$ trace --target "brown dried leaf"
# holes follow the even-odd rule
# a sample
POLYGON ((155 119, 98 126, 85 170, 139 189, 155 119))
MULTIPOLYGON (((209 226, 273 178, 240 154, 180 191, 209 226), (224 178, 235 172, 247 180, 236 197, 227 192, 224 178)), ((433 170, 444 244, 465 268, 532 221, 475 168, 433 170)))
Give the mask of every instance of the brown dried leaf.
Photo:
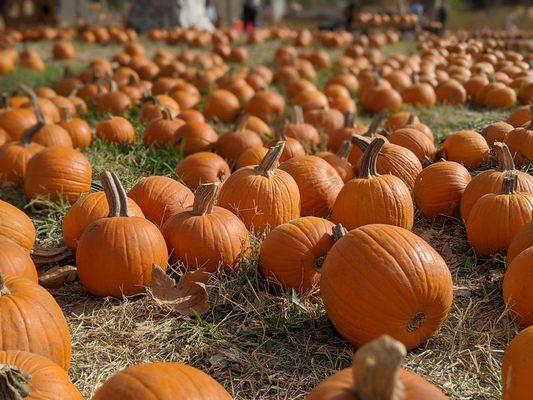
POLYGON ((208 295, 205 284, 210 275, 204 271, 200 270, 192 272, 188 272, 183 275, 178 283, 164 272, 160 266, 154 264, 152 272, 152 280, 148 287, 148 292, 157 305, 164 310, 168 312, 172 312, 188 316, 192 316, 205 314, 209 310, 208 295))
POLYGON ((35 264, 47 264, 58 263, 74 256, 71 250, 65 247, 49 248, 37 247, 31 250, 31 256, 35 264))
POLYGON ((39 284, 44 287, 48 289, 59 289, 66 283, 75 281, 77 278, 77 270, 75 266, 66 265, 68 266, 61 266, 52 268, 39 276, 39 284))

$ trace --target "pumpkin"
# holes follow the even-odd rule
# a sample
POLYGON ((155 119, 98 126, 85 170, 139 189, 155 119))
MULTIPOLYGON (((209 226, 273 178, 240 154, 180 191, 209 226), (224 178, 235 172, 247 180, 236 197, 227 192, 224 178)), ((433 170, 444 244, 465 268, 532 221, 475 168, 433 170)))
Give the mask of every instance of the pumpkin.
POLYGON ((176 213, 168 219, 162 230, 173 261, 180 262, 189 270, 202 268, 211 273, 216 272, 221 269, 229 271, 237 266, 241 256, 248 254, 250 245, 248 231, 243 222, 227 209, 215 205, 218 192, 219 184, 215 182, 201 185, 196 189, 192 208, 176 213))
POLYGON ((245 106, 244 110, 246 113, 260 118, 264 121, 268 123, 272 122, 275 118, 280 117, 283 113, 285 106, 285 102, 282 96, 274 92, 260 91, 255 94, 245 106))
POLYGON ((519 229, 513 238, 508 248, 507 253, 506 261, 509 265, 514 259, 517 256, 523 251, 528 248, 533 246, 533 216, 532 220, 519 229))
POLYGON ((353 178, 353 167, 347 159, 352 149, 352 145, 350 141, 346 140, 336 153, 333 153, 328 151, 317 153, 316 156, 321 158, 328 162, 337 172, 343 181, 346 182, 353 178))
POLYGON ((327 379, 306 396, 306 400, 348 400, 371 399, 386 399, 419 400, 423 399, 442 400, 449 399, 439 389, 415 373, 407 370, 401 369, 400 365, 406 354, 405 346, 387 335, 383 335, 375 340, 360 347, 355 354, 350 368, 346 368, 327 379))
MULTIPOLYGON (((489 170, 483 171, 475 176, 465 189, 461 202, 461 216, 464 221, 467 221, 470 211, 479 198, 488 193, 500 193, 503 181, 507 171, 511 171, 515 169, 513 159, 506 145, 500 142, 495 142, 494 147, 498 161, 500 170, 489 170)), ((517 170, 517 190, 520 192, 533 193, 533 177, 526 173, 517 170)))
POLYGON ((503 400, 527 400, 530 396, 533 390, 533 382, 531 378, 533 371, 533 357, 530 356, 533 354, 533 326, 530 326, 525 329, 516 335, 510 343, 505 352, 502 363, 502 378, 503 400))
POLYGON ((306 216, 311 215, 321 217, 327 217, 330 213, 336 198, 343 185, 343 180, 332 166, 324 160, 316 156, 304 156, 294 157, 282 163, 278 168, 290 174, 298 186, 300 195, 301 205, 301 215, 306 216))
POLYGON ((76 55, 73 44, 70 42, 65 41, 61 41, 54 44, 52 51, 54 59, 59 60, 66 60, 75 59, 76 55))
POLYGON ((501 190, 499 194, 489 193, 478 199, 470 211, 466 224, 466 231, 468 240, 474 250, 481 256, 488 256, 508 249, 512 239, 522 226, 531 220, 533 211, 533 194, 527 193, 521 193, 517 192, 518 177, 515 171, 508 171, 504 177, 501 190))
POLYGON ((430 162, 434 159, 436 151, 433 140, 429 139, 427 135, 420 131, 414 128, 401 128, 394 131, 388 138, 391 143, 407 148, 413 152, 421 162, 430 162))
POLYGON ((295 290, 298 295, 306 294, 318 287, 322 265, 326 255, 334 242, 332 231, 334 224, 324 219, 312 216, 307 216, 290 221, 278 226, 269 233, 261 243, 259 268, 267 280, 282 287, 286 291, 295 290))
POLYGON ((340 129, 345 125, 345 119, 343 115, 340 111, 333 108, 328 109, 320 109, 310 110, 304 113, 304 118, 305 122, 309 124, 314 126, 319 132, 325 132, 328 136, 332 134, 335 130, 340 129))
POLYGON ((216 154, 208 152, 197 152, 186 157, 176 166, 175 175, 187 185, 191 190, 195 190, 201 183, 223 182, 231 175, 231 171, 227 163, 223 158, 216 154))
POLYGON ((105 171, 100 177, 109 206, 109 214, 107 218, 98 219, 87 226, 78 241, 76 256, 76 264, 80 281, 89 292, 99 297, 111 296, 116 297, 129 296, 144 292, 146 285, 151 281, 152 267, 154 263, 166 270, 168 254, 164 239, 157 226, 144 218, 130 215, 126 194, 119 180, 115 175, 105 171))
POLYGON ((6 143, 0 147, 0 182, 9 182, 17 187, 22 185, 25 176, 27 164, 30 158, 44 148, 42 145, 32 142, 33 137, 39 130, 42 125, 38 123, 24 134, 19 141, 6 143))
POLYGON ((306 155, 306 151, 300 141, 296 139, 291 137, 287 137, 284 130, 278 132, 275 139, 268 142, 266 147, 270 147, 274 146, 280 142, 284 142, 285 144, 284 149, 279 161, 284 162, 292 158, 306 155))
POLYGON ((533 275, 531 271, 533 256, 533 245, 519 253, 507 266, 503 282, 503 297, 508 309, 515 322, 523 327, 527 327, 533 325, 533 294, 530 289, 533 282, 533 275))
POLYGON ((270 149, 258 166, 245 167, 238 170, 226 180, 220 191, 219 206, 226 208, 241 218, 248 229, 252 229, 256 232, 262 232, 268 227, 272 229, 281 224, 300 216, 300 197, 298 185, 288 172, 275 168, 284 148, 284 143, 282 142, 270 149))
POLYGON ((183 364, 171 363, 152 363, 132 366, 112 376, 97 391, 91 400, 106 400, 118 398, 125 400, 137 400, 146 399, 169 400, 181 399, 194 400, 232 400, 230 394, 217 382, 208 375, 197 369, 183 364))
POLYGON ((70 204, 73 204, 79 197, 89 193, 92 174, 92 168, 89 162, 84 155, 72 148, 60 147, 51 147, 43 150, 34 155, 27 163, 24 185, 25 193, 28 198, 47 197, 52 201, 56 201, 63 197, 67 199, 70 204))
POLYGON ((19 276, 3 277, 0 272, 0 313, 2 320, 0 327, 0 348, 4 351, 11 350, 28 351, 48 358, 66 370, 70 367, 71 347, 69 331, 65 318, 59 306, 51 295, 34 281, 19 276))
POLYGON ((38 121, 36 129, 38 130, 33 135, 32 140, 37 143, 45 147, 59 146, 64 147, 73 147, 73 142, 68 132, 63 128, 61 126, 54 123, 47 123, 44 118, 40 109, 37 105, 35 109, 38 121))
POLYGON ((466 189, 472 179, 470 173, 462 165, 452 161, 442 161, 433 164, 422 170, 415 181, 414 190, 414 194, 419 210, 428 218, 434 218, 441 215, 446 216, 454 216, 461 204, 461 200, 466 189))
POLYGON ((503 142, 510 131, 514 129, 512 125, 502 121, 496 122, 485 127, 482 132, 489 146, 492 148, 495 142, 503 142))
POLYGON ((376 170, 377 159, 380 151, 385 142, 383 138, 375 138, 365 151, 361 164, 358 177, 348 181, 340 191, 334 203, 332 215, 333 222, 343 225, 349 230, 368 224, 381 223, 399 226, 411 230, 414 222, 414 207, 409 188, 400 178, 392 175, 379 175, 376 170))
MULTIPOLYGON (((93 222, 99 219, 107 217, 109 213, 109 205, 104 192, 95 192, 87 195, 79 199, 66 213, 62 225, 62 229, 64 242, 67 247, 74 250, 77 248, 78 241, 85 229, 93 222)), ((144 217, 143 212, 134 200, 128 197, 128 205, 131 216, 144 217)))
POLYGON ((24 212, 7 202, 0 200, 0 237, 5 237, 13 241, 26 250, 31 250, 35 242, 36 236, 36 230, 31 220, 24 212))
POLYGON ((317 130, 313 126, 309 124, 304 123, 304 116, 301 107, 297 106, 293 106, 291 109, 291 123, 287 124, 284 129, 283 133, 287 137, 293 138, 310 146, 313 147, 317 146, 320 142, 320 137, 317 130))
POLYGON ((401 95, 388 84, 388 85, 383 84, 384 80, 378 79, 375 84, 369 88, 361 91, 360 100, 364 108, 373 113, 376 113, 382 110, 394 111, 400 109, 403 103, 401 95))
POLYGON ((268 124, 267 124, 261 119, 255 116, 251 115, 244 115, 239 118, 236 124, 237 129, 245 129, 253 131, 260 135, 263 141, 267 140, 272 136, 272 132, 268 124))
POLYGON ((268 148, 264 147, 253 147, 245 150, 239 157, 236 164, 236 170, 246 166, 251 166, 258 165, 264 157, 268 151, 268 148))
POLYGON ((38 280, 36 268, 27 249, 20 246, 15 242, 9 239, 4 236, 0 236, 0 272, 4 277, 15 276, 26 278, 35 282, 38 280))
POLYGON ((218 136, 214 129, 209 124, 201 122, 191 122, 183 124, 175 133, 176 135, 176 141, 174 145, 177 151, 182 152, 186 155, 208 150, 217 142, 218 136))
POLYGON ((151 146, 161 149, 173 145, 176 140, 176 130, 186 123, 184 120, 178 119, 174 119, 169 110, 164 108, 162 117, 151 121, 144 130, 143 142, 146 147, 151 146))
MULTIPOLYGON (((328 134, 328 148, 334 151, 338 151, 344 142, 345 140, 349 140, 354 135, 362 135, 366 133, 371 127, 367 128, 364 124, 358 123, 356 121, 356 113, 346 113, 344 119, 345 122, 344 127, 335 130, 330 134, 328 134)), ((377 129, 377 124, 382 120, 381 119, 375 122, 371 129, 377 129)))
POLYGON ((106 119, 98 123, 96 130, 97 137, 106 142, 113 144, 131 144, 135 143, 136 138, 134 129, 131 123, 124 117, 108 115, 106 119))
MULTIPOLYGON (((387 112, 383 110, 376 114, 375 114, 367 129, 363 131, 362 128, 348 129, 341 133, 343 137, 345 137, 353 142, 355 136, 367 143, 371 142, 372 138, 381 137, 385 139, 385 143, 389 141, 385 136, 376 134, 376 131, 387 112)), ((359 162, 362 157, 364 150, 359 147, 358 145, 353 146, 348 158, 348 161, 357 168, 359 162)), ((355 125, 351 121, 354 116, 348 113, 345 118, 347 124, 355 125)), ((339 131, 334 134, 339 135, 339 131)))
POLYGON ((451 105, 455 105, 465 103, 467 98, 467 94, 465 89, 462 84, 458 81, 454 79, 449 79, 439 85, 435 90, 436 97, 439 102, 451 105))
MULTIPOLYGON (((384 129, 387 131, 392 132, 396 131, 398 129, 403 128, 410 124, 416 124, 420 123, 418 117, 414 114, 410 112, 406 111, 401 111, 395 113, 388 117, 388 118, 384 125, 384 129)), ((381 114, 381 118, 385 118, 383 117, 387 114, 381 114)))
POLYGON ((70 136, 74 148, 86 149, 90 147, 92 142, 92 130, 90 126, 84 120, 77 118, 71 118, 71 117, 66 108, 61 108, 61 120, 59 126, 63 128, 70 136))
POLYGON ((321 274, 320 291, 328 317, 340 334, 355 346, 360 346, 384 334, 389 335, 403 343, 407 349, 415 348, 430 337, 433 332, 444 322, 452 304, 452 281, 450 271, 441 256, 422 239, 408 230, 396 226, 380 224, 372 224, 362 226, 350 232, 336 242, 326 257, 321 274), (397 294, 401 294, 402 301, 398 301, 397 294))
POLYGON ((205 122, 205 119, 202 113, 197 110, 187 109, 188 110, 183 110, 178 114, 177 118, 187 123, 188 122, 205 122))
POLYGON ((237 118, 240 108, 239 98, 230 91, 221 89, 216 89, 205 99, 204 106, 204 115, 209 120, 214 120, 226 123, 232 122, 237 118))
POLYGON ((132 102, 131 98, 123 92, 118 90, 117 87, 116 82, 112 81, 109 88, 109 92, 102 94, 96 98, 95 103, 95 108, 96 112, 100 114, 123 115, 128 113, 130 109, 132 102))
POLYGON ((443 155, 447 160, 457 162, 462 164, 467 168, 477 168, 487 163, 489 157, 490 149, 484 137, 480 134, 474 131, 468 130, 462 130, 454 133, 447 137, 442 145, 443 155))
POLYGON ((437 99, 435 92, 432 86, 425 82, 419 82, 418 75, 414 74, 413 84, 409 86, 404 88, 401 92, 403 103, 410 104, 416 107, 420 107, 433 108, 436 103, 437 99))
POLYGON ((10 351, 0 351, 0 386, 6 391, 2 393, 6 399, 49 400, 55 399, 74 400, 83 400, 82 396, 78 390, 72 383, 66 371, 45 357, 32 353, 24 351, 8 350, 10 351))
POLYGON ((230 165, 233 165, 242 153, 249 148, 259 147, 263 147, 263 142, 260 137, 256 132, 246 129, 238 129, 220 136, 219 137, 215 145, 215 150, 218 155, 227 160, 230 165))
POLYGON ((193 195, 190 189, 171 178, 162 176, 152 176, 141 178, 132 189, 128 193, 129 198, 133 199, 143 212, 145 217, 157 226, 162 227, 166 220, 174 214, 183 210, 192 204, 193 195))
MULTIPOLYGON (((515 128, 520 127, 532 120, 533 120, 533 112, 530 106, 524 106, 519 108, 512 112, 508 118, 507 122, 515 128)), ((0 122, 2 119, 0 115, 0 122)), ((7 129, 5 130, 9 133, 7 129)), ((1 121, 0 124, 1 127, 1 121)))
POLYGON ((527 165, 532 162, 533 158, 533 118, 527 126, 513 129, 507 135, 504 141, 513 156, 516 166, 521 167, 527 165))

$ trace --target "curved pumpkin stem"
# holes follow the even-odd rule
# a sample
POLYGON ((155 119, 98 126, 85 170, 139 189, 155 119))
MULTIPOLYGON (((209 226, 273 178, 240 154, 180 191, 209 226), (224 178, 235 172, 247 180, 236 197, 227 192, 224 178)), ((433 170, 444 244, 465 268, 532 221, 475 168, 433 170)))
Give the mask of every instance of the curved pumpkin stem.
POLYGON ((151 103, 158 106, 161 106, 160 100, 155 96, 150 95, 148 96, 143 98, 141 102, 142 104, 143 105, 147 103, 151 103))
POLYGON ((1 273, 0 275, 0 296, 6 295, 10 295, 11 293, 8 288, 2 275, 1 273))
POLYGON ((405 398, 405 392, 404 387, 398 376, 399 368, 406 354, 406 350, 403 344, 387 335, 382 335, 381 337, 359 348, 354 357, 352 364, 352 368, 354 383, 352 389, 358 399, 401 400, 405 398))
POLYGON ((347 229, 341 224, 336 224, 332 229, 332 234, 335 242, 336 241, 337 241, 343 237, 348 233, 347 229))
POLYGON ((20 140, 20 142, 23 146, 27 146, 28 145, 32 142, 34 137, 46 123, 42 120, 38 120, 37 124, 25 131, 22 136, 20 140))
POLYGON ((291 123, 299 125, 304 123, 304 117, 302 108, 298 105, 293 105, 290 110, 291 112, 291 123))
POLYGON ((372 121, 368 127, 367 131, 364 136, 373 136, 382 121, 386 116, 388 112, 386 109, 384 109, 380 111, 374 116, 372 121))
POLYGON ((129 217, 128 208, 128 199, 125 191, 118 177, 113 173, 106 171, 101 174, 100 179, 107 200, 109 205, 109 211, 108 218, 119 217, 129 217))
POLYGON ((71 117, 69 108, 62 106, 64 107, 60 107, 60 113, 61 123, 67 123, 71 121, 71 117))
POLYGON ((84 86, 78 82, 77 84, 75 84, 70 92, 67 97, 71 98, 76 97, 77 94, 79 90, 80 89, 84 86))
POLYGON ((411 113, 410 112, 409 117, 407 121, 407 124, 405 125, 410 125, 414 124, 416 116, 415 114, 411 113))
POLYGON ((21 372, 16 366, 5 364, 0 364, 0 398, 3 400, 22 400, 28 396, 29 396, 29 390, 26 385, 29 381, 29 376, 21 372))
POLYGON ((507 171, 514 170, 515 166, 513 158, 508 147, 505 143, 501 142, 494 142, 494 148, 499 165, 502 171, 507 171))
POLYGON ((193 209, 192 211, 193 215, 200 216, 208 214, 211 214, 216 201, 218 196, 219 184, 217 181, 212 183, 204 184, 199 185, 195 192, 194 198, 193 209))
POLYGON ((285 141, 279 141, 276 145, 270 148, 264 157, 259 165, 255 167, 255 171, 260 174, 267 176, 271 176, 276 168, 276 167, 285 147, 285 141))
POLYGON ((354 128, 356 123, 357 115, 355 112, 346 112, 344 115, 344 127, 347 128, 354 128))
POLYGON ((385 142, 384 138, 376 138, 369 145, 364 152, 361 163, 360 171, 358 177, 361 179, 369 179, 374 178, 380 176, 377 172, 377 161, 379 153, 385 142))
POLYGON ((338 151, 336 153, 338 157, 344 160, 346 160, 351 152, 353 146, 350 140, 344 140, 342 144, 338 151))
POLYGON ((506 175, 504 177, 502 187, 502 194, 510 195, 513 194, 517 194, 518 192, 518 176, 516 170, 511 170, 513 171, 506 171, 506 175))
POLYGON ((352 135, 351 139, 351 143, 355 145, 363 152, 365 152, 367 148, 369 145, 370 144, 359 135, 352 135))

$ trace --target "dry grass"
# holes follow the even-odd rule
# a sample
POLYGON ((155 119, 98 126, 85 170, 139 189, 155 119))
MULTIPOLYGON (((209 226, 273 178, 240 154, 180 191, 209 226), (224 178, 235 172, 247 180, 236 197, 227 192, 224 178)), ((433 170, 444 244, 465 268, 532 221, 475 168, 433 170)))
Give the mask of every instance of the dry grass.
MULTIPOLYGON (((182 318, 162 314, 144 295, 131 299, 97 299, 86 293, 79 283, 75 283, 53 293, 64 311, 70 326, 73 345, 73 360, 70 375, 87 399, 108 376, 126 367, 137 363, 166 360, 188 363, 209 373, 220 382, 238 399, 301 399, 324 378, 349 365, 354 349, 336 333, 328 321, 321 303, 299 298, 290 294, 281 294, 268 287, 258 272, 257 241, 255 241, 255 252, 235 273, 219 277, 209 283, 211 311, 200 319, 182 318)), ((500 362, 506 346, 518 329, 506 315, 501 293, 501 284, 504 267, 504 258, 478 260, 467 243, 462 222, 452 218, 431 221, 417 215, 415 231, 443 255, 451 270, 454 282, 454 305, 447 322, 428 342, 408 354, 405 366, 419 373, 442 388, 453 399, 500 399, 500 362)), ((129 189, 139 177, 153 174, 170 174, 181 156, 172 151, 147 150, 141 145, 115 148, 99 142, 86 153, 95 169, 95 178, 104 169, 117 170, 129 189)), ((441 140, 453 130, 477 128, 504 117, 508 112, 499 112, 439 106, 433 110, 418 110, 422 121, 429 124, 441 140)), ((25 209, 32 217, 38 230, 40 244, 51 246, 61 242, 61 220, 68 206, 26 201, 21 193, 2 186, 0 196, 25 209)), ((30 82, 42 84, 58 78, 61 65, 56 63, 42 76, 27 75, 30 82)), ((251 49, 253 60, 268 60, 275 46, 268 44, 251 49)), ((14 86, 27 71, 0 82, 1 91, 14 86)), ((85 61, 96 56, 92 48, 90 55, 84 51, 85 61)), ((105 48, 100 54, 108 55, 117 48, 105 48)), ((225 126, 217 126, 222 132, 225 126)))

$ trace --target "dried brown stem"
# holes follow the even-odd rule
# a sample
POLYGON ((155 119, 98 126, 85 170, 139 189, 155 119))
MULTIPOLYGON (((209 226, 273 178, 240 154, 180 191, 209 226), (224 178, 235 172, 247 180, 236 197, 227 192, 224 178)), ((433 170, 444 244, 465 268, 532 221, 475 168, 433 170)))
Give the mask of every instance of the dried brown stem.
POLYGON ((218 182, 212 182, 214 183, 202 184, 196 189, 195 194, 192 213, 197 216, 201 216, 207 214, 211 214, 214 206, 216 202, 218 196, 219 184, 218 182))
POLYGON ((29 381, 29 376, 21 372, 16 366, 5 364, 0 364, 0 400, 22 400, 30 395, 27 385, 29 381))
POLYGON ((362 158, 360 170, 358 178, 363 179, 370 179, 379 176, 377 172, 377 161, 379 153, 385 142, 384 138, 375 138, 365 150, 362 158))
POLYGON ((108 218, 117 217, 128 217, 128 201, 126 193, 121 183, 116 174, 106 171, 101 174, 100 178, 109 206, 109 211, 108 218))
POLYGON ((515 166, 513 158, 508 147, 505 143, 499 142, 494 142, 494 149, 499 166, 502 171, 507 171, 514 170, 515 166))
POLYGON ((279 141, 276 145, 270 148, 259 165, 254 169, 259 173, 268 176, 272 175, 277 166, 279 159, 283 152, 285 145, 285 141, 279 141))

